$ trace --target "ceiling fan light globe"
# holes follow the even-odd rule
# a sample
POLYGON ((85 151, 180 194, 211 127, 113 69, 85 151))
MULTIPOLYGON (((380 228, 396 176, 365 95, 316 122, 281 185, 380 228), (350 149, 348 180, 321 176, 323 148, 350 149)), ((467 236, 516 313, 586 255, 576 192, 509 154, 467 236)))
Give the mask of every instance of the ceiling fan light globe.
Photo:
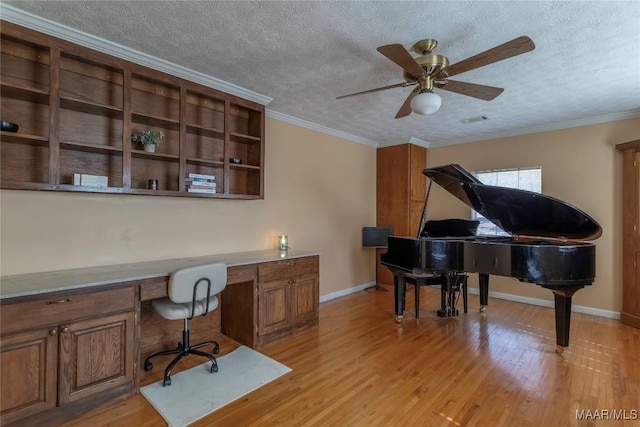
POLYGON ((427 115, 432 114, 438 111, 441 105, 441 100, 440 96, 430 91, 425 91, 413 97, 411 101, 411 108, 414 113, 422 115, 427 115))

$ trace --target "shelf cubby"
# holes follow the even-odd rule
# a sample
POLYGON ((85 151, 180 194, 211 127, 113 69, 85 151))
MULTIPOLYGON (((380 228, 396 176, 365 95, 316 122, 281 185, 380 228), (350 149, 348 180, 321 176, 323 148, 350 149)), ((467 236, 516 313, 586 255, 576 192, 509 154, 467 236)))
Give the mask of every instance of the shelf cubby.
POLYGON ((106 111, 123 111, 123 70, 95 63, 72 55, 62 53, 60 60, 60 100, 73 101, 79 106, 85 106, 85 108, 100 108, 106 111))
POLYGON ((120 118, 111 117, 107 115, 98 115, 74 110, 62 109, 60 112, 60 120, 59 131, 60 139, 64 141, 74 141, 79 144, 84 143, 88 145, 101 145, 115 148, 122 149, 123 129, 123 120, 120 118))
POLYGON ((138 153, 132 158, 131 177, 131 188, 136 189, 148 189, 148 185, 149 181, 154 179, 158 181, 158 190, 175 191, 179 191, 179 185, 178 158, 173 158, 169 159, 160 157, 152 157, 143 155, 139 156, 138 153))
POLYGON ((84 146, 82 150, 76 149, 70 149, 61 147, 59 154, 59 171, 57 184, 68 185, 74 185, 74 174, 83 174, 108 176, 108 187, 123 187, 122 176, 123 166, 122 153, 117 151, 109 152, 100 152, 96 150, 90 150, 84 146))
POLYGON ((179 124, 180 120, 180 110, 179 106, 180 98, 180 90, 178 87, 161 82, 149 77, 136 74, 132 79, 132 91, 131 100, 132 112, 142 120, 145 119, 165 122, 179 124))
POLYGON ((229 189, 229 194, 243 194, 251 196, 256 196, 260 195, 262 191, 261 184, 261 174, 259 168, 254 168, 244 167, 241 165, 235 165, 229 168, 229 178, 230 182, 229 189))
POLYGON ((49 180, 49 150, 48 146, 37 144, 27 144, 5 143, 5 135, 4 131, 2 137, 3 139, 1 157, 0 181, 4 185, 8 183, 35 183, 46 184, 49 180))
POLYGON ((50 50, 48 47, 42 46, 22 40, 18 37, 14 37, 2 34, 1 38, 2 50, 0 61, 0 71, 3 89, 6 87, 19 88, 25 91, 48 94, 49 90, 49 74, 50 50))

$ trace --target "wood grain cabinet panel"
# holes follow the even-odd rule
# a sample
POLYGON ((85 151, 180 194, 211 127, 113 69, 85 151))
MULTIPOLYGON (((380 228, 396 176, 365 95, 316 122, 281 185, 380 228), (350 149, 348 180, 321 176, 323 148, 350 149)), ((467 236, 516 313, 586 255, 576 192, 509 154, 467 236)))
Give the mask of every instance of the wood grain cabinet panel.
POLYGON ((292 315, 293 326, 296 330, 317 324, 319 312, 319 285, 317 275, 310 274, 301 276, 295 280, 291 287, 292 315))
POLYGON ((47 410, 56 407, 57 371, 57 355, 58 347, 57 326, 45 328, 0 337, 0 361, 1 377, 0 388, 1 420, 4 425, 47 410))
POLYGON ((289 329, 291 325, 290 292, 290 284, 285 280, 276 281, 260 284, 258 289, 259 295, 259 334, 262 336, 275 333, 284 329, 289 329))
POLYGON ((621 322, 640 329, 640 139, 615 146, 623 153, 623 239, 622 243, 623 255, 623 281, 622 285, 623 301, 621 316, 621 322))
POLYGON ((60 341, 59 369, 60 373, 59 390, 59 404, 66 404, 92 395, 119 385, 131 382, 133 378, 134 350, 134 312, 128 312, 80 321, 61 326, 60 341))

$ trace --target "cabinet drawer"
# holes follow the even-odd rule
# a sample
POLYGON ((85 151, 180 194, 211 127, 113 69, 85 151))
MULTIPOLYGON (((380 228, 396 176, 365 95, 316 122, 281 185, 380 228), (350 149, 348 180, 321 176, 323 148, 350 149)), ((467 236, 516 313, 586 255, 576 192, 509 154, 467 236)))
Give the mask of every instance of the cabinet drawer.
POLYGON ((45 326, 55 325, 65 322, 125 310, 133 310, 135 302, 135 289, 131 287, 122 287, 122 288, 88 292, 66 292, 39 296, 35 299, 13 304, 5 304, 0 311, 1 331, 3 335, 14 332, 45 326))
POLYGON ((301 258, 297 258, 260 264, 258 267, 258 280, 262 283, 275 280, 286 279, 306 274, 313 274, 318 272, 318 257, 305 257, 301 258))

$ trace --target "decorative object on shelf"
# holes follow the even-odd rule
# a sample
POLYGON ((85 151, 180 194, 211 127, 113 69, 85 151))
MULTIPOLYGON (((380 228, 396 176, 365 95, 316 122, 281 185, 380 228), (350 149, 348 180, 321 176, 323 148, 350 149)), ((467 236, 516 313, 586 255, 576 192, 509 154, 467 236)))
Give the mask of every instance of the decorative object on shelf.
POLYGON ((281 235, 279 236, 278 237, 278 250, 281 251, 287 251, 289 248, 288 240, 288 236, 286 235, 281 235))
POLYGON ((99 187, 104 188, 108 187, 108 176, 85 174, 80 174, 74 173, 73 178, 74 176, 74 185, 86 186, 99 187))
POLYGON ((19 126, 16 124, 8 121, 2 120, 1 119, 0 128, 1 131, 14 132, 14 133, 18 131, 19 126))
POLYGON ((149 179, 148 182, 148 189, 155 190, 159 189, 158 188, 158 180, 156 179, 149 179))
POLYGON ((145 130, 137 132, 132 135, 132 142, 136 143, 143 146, 144 151, 151 152, 155 152, 155 147, 160 145, 165 134, 161 131, 154 131, 149 128, 145 129, 145 130))
POLYGON ((229 159, 230 163, 235 164, 241 164, 242 162, 243 161, 239 158, 231 158, 229 159))

